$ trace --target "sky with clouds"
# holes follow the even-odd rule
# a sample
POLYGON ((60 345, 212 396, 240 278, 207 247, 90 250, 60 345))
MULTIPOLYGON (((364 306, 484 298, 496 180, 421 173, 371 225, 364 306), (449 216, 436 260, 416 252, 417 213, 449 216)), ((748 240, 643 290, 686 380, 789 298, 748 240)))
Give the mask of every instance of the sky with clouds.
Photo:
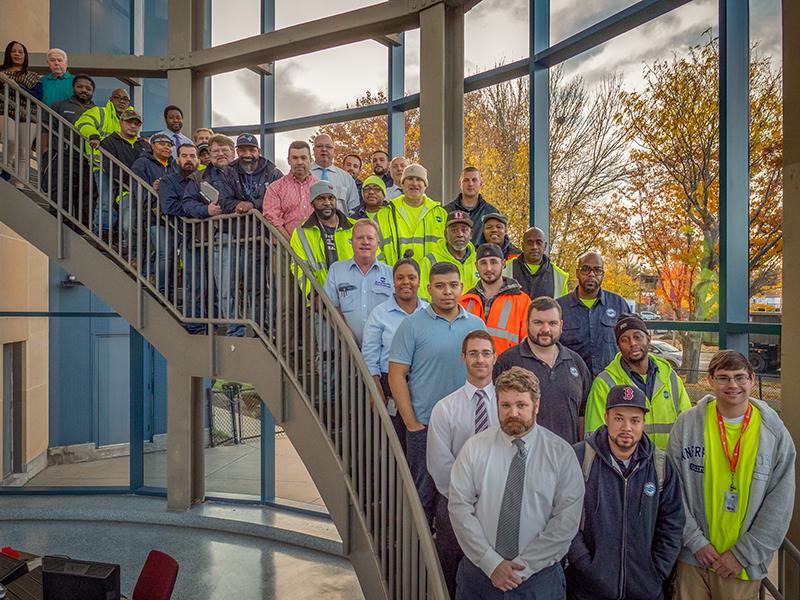
MULTIPOLYGON (((343 108, 368 91, 386 90, 387 49, 376 42, 366 41, 277 62, 275 72, 276 96, 275 118, 279 120, 343 108)), ((610 73, 620 73, 627 88, 641 87, 644 63, 667 58, 707 39, 708 32, 717 36, 717 0, 695 0, 649 23, 564 63, 565 75, 583 77, 589 87, 610 73)), ((465 75, 472 74, 525 57, 528 53, 528 0, 483 0, 465 17, 465 75)), ((244 70, 213 77, 212 89, 213 125, 259 123, 259 76, 244 70)), ((559 41, 633 4, 636 0, 551 0, 551 44, 559 41)), ((259 30, 259 0, 212 0, 212 44, 216 45, 257 34, 259 30)), ((371 0, 276 0, 276 27, 280 28, 378 3, 371 0)), ((751 38, 758 41, 762 53, 780 57, 780 0, 750 0, 751 38)), ((405 33, 405 92, 419 92, 419 34, 417 30, 405 33)), ((308 138, 313 131, 303 130, 276 135, 278 160, 291 139, 308 138)))

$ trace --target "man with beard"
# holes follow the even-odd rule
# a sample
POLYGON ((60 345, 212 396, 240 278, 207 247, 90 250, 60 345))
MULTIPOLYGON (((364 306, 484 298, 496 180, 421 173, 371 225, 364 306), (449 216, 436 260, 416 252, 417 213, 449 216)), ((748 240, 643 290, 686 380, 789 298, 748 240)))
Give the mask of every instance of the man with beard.
POLYGON ((555 434, 536 424, 540 395, 539 383, 535 375, 520 367, 513 367, 494 380, 500 427, 491 427, 466 441, 451 470, 449 493, 449 515, 460 546, 468 560, 461 560, 457 574, 458 600, 500 600, 513 589, 513 598, 544 600, 564 599, 564 574, 560 563, 578 529, 583 505, 584 483, 580 468, 569 445, 555 434))
POLYGON ((469 312, 481 318, 486 324, 489 332, 493 337, 498 352, 500 353, 524 340, 526 333, 526 319, 530 298, 522 292, 519 285, 515 280, 503 277, 502 272, 505 263, 501 249, 495 244, 487 243, 480 246, 476 253, 476 265, 480 279, 475 286, 461 297, 460 304, 469 312))
POLYGON ((251 134, 241 134, 236 140, 236 151, 238 158, 231 163, 229 175, 231 191, 220 197, 220 204, 225 214, 245 214, 254 208, 262 212, 266 193, 272 183, 283 177, 283 173, 269 160, 261 156, 257 138, 251 134))
POLYGON ((393 178, 389 171, 390 159, 389 154, 382 150, 375 150, 371 155, 371 164, 374 175, 382 179, 382 180, 387 187, 393 185, 393 178))
POLYGON ((561 343, 580 355, 594 376, 602 372, 613 359, 617 351, 615 342, 614 327, 620 316, 631 312, 628 304, 621 296, 601 288, 604 271, 603 257, 598 252, 587 252, 579 258, 576 272, 578 281, 578 285, 572 293, 557 300, 561 307, 564 326, 561 343))
POLYGON ((310 172, 311 160, 311 151, 309 145, 304 141, 294 141, 289 146, 287 159, 290 169, 290 173, 277 180, 268 188, 263 204, 263 214, 266 219, 287 238, 291 238, 296 228, 313 213, 312 203, 314 199, 311 195, 311 187, 317 181, 310 172))
POLYGON ((77 74, 72 81, 72 94, 69 98, 55 102, 51 107, 56 113, 63 117, 71 123, 75 124, 79 117, 86 111, 95 106, 93 99, 93 94, 95 87, 95 82, 91 77, 85 74, 77 74))
POLYGON ((391 392, 406 427, 407 461, 429 525, 433 521, 436 501, 436 486, 428 471, 426 461, 427 427, 432 410, 436 403, 463 385, 466 378, 465 365, 453 348, 460 346, 471 331, 487 329, 483 322, 463 309, 458 303, 462 288, 458 269, 450 263, 437 263, 431 270, 428 287, 431 303, 428 307, 406 318, 399 326, 391 345, 388 378, 391 392))
POLYGON ((622 384, 635 386, 645 394, 649 411, 645 418, 645 431, 661 451, 665 449, 671 428, 680 413, 691 408, 691 403, 682 381, 668 361, 649 353, 650 336, 645 322, 636 315, 625 315, 619 319, 614 329, 620 351, 606 368, 595 379, 588 398, 586 412, 586 432, 593 431, 602 425, 606 407, 605 400, 611 388, 622 384))
POLYGON ((445 237, 437 242, 429 253, 420 261, 421 277, 421 296, 427 299, 427 285, 429 273, 433 265, 439 262, 448 262, 454 264, 459 270, 464 289, 469 290, 478 282, 478 277, 475 248, 470 240, 473 223, 466 213, 456 211, 448 214, 446 222, 445 237))
POLYGON ((531 227, 523 234, 522 254, 506 264, 504 275, 514 278, 531 298, 546 296, 553 298, 558 298, 569 293, 568 273, 550 261, 549 257, 545 253, 547 246, 544 231, 537 227, 531 227))
MULTIPOLYGON (((445 210, 449 213, 457 211, 466 213, 474 223, 481 223, 483 215, 491 213, 499 213, 498 209, 486 201, 480 192, 482 184, 479 170, 472 166, 466 166, 462 172, 460 179, 460 192, 454 201, 444 206, 445 210)), ((483 230, 479 227, 475 227, 472 232, 472 244, 479 245, 483 230)))
MULTIPOLYGON (((159 200, 160 210, 167 215, 175 217, 192 217, 186 212, 183 199, 199 163, 196 147, 191 143, 181 144, 177 152, 177 169, 159 181, 159 200)), ((183 282, 183 296, 186 307, 186 313, 189 318, 201 318, 208 316, 202 312, 203 300, 203 290, 207 290, 208 282, 202 285, 204 271, 203 266, 205 259, 202 248, 194 246, 194 241, 191 237, 191 231, 187 228, 185 244, 186 254, 183 258, 184 271, 183 282)), ((174 263, 171 254, 173 236, 180 236, 182 229, 178 223, 177 232, 173 225, 174 221, 166 226, 160 222, 158 226, 161 230, 160 239, 167 240, 159 261, 159 272, 163 267, 166 271, 167 290, 176 282, 168 267, 174 263)), ((194 323, 185 326, 186 330, 193 334, 206 332, 206 325, 194 323)), ((184 242, 178 239, 178 247, 184 242)))
POLYGON ((313 151, 314 161, 311 166, 311 174, 319 181, 330 181, 335 187, 337 199, 337 208, 345 214, 349 214, 360 207, 360 199, 354 178, 346 171, 334 165, 335 154, 335 147, 332 139, 327 133, 316 136, 313 142, 313 151))
POLYGON ((607 396, 605 424, 574 447, 583 471, 586 488, 582 523, 568 553, 569 567, 566 572, 568 597, 572 600, 660 600, 664 598, 663 588, 677 560, 685 518, 678 475, 674 467, 644 432, 647 409, 647 399, 641 390, 631 384, 612 387, 607 396))
POLYGON ((354 255, 350 258, 339 260, 330 265, 324 286, 324 291, 343 316, 357 343, 361 347, 365 323, 368 316, 376 306, 388 300, 394 292, 392 268, 377 260, 378 232, 376 224, 372 220, 364 219, 355 222, 351 229, 351 243, 354 255))
POLYGON ((494 341, 486 331, 473 331, 463 339, 461 358, 467 370, 466 384, 438 402, 432 410, 427 435, 427 467, 435 483, 438 492, 435 518, 436 544, 451 599, 456 597, 456 574, 463 555, 454 534, 448 512, 447 500, 450 481, 450 473, 456 457, 466 441, 475 434, 498 425, 494 386, 492 382, 492 368, 497 358, 494 341))
MULTIPOLYGON (((330 182, 315 182, 310 188, 312 214, 300 225, 293 228, 290 241, 291 246, 300 259, 306 261, 315 278, 321 285, 325 284, 329 267, 337 261, 344 260, 353 257, 353 247, 351 243, 353 232, 352 220, 336 209, 335 189, 330 182)), ((306 292, 310 291, 310 287, 306 285, 306 292)), ((293 166, 292 173, 296 172, 293 166)))
POLYGON ((507 233, 508 223, 508 217, 497 212, 484 214, 481 219, 482 234, 478 244, 491 243, 498 245, 502 249, 504 261, 512 260, 520 255, 522 251, 512 243, 507 233))
POLYGON ((387 187, 386 198, 387 201, 391 200, 403 194, 402 183, 402 176, 405 169, 408 165, 408 162, 406 158, 402 156, 395 156, 389 164, 389 172, 391 179, 391 184, 387 187))
POLYGON ((559 343, 562 328, 561 309, 557 302, 548 296, 532 299, 527 311, 527 338, 518 345, 511 347, 499 356, 493 374, 495 379, 513 366, 525 368, 535 374, 540 383, 541 397, 537 423, 555 433, 572 445, 583 438, 583 417, 592 379, 588 369, 579 355, 559 343))

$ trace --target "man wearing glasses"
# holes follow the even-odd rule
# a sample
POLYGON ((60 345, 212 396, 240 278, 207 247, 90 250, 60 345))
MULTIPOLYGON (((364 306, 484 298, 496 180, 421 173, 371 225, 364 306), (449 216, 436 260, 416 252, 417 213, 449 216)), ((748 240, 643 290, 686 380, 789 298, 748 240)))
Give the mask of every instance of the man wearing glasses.
POLYGON ((714 393, 703 397, 695 407, 681 414, 672 429, 666 454, 677 469, 681 483, 686 519, 676 571, 673 598, 680 600, 701 600, 758 599, 762 579, 766 576, 775 551, 782 543, 792 516, 795 494, 795 446, 780 417, 765 402, 749 397, 755 382, 755 374, 747 358, 734 350, 722 350, 714 355, 708 365, 708 382, 714 393))
POLYGON ((466 368, 467 375, 465 384, 435 404, 429 420, 427 438, 427 468, 436 485, 438 491, 435 516, 436 544, 451 599, 456 597, 456 576, 459 564, 464 555, 458 544, 449 519, 447 498, 450 481, 450 472, 460 449, 472 435, 499 425, 492 371, 497 359, 494 341, 490 334, 485 331, 477 330, 469 333, 463 340, 461 358, 466 368))
POLYGON ((599 375, 614 358, 617 350, 614 328, 620 316, 632 312, 627 302, 621 296, 601 288, 604 274, 604 260, 598 252, 587 252, 578 259, 577 273, 578 285, 572 293, 557 299, 562 309, 563 329, 561 339, 563 345, 579 354, 595 377, 599 375))

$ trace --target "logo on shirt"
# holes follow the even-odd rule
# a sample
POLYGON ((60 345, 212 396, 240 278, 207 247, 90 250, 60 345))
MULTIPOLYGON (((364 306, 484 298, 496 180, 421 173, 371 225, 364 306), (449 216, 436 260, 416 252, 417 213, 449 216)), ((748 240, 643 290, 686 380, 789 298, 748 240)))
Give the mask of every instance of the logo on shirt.
POLYGON ((669 392, 666 390, 664 390, 663 393, 663 397, 666 399, 670 398, 669 397, 669 392))
POLYGON ((440 223, 442 222, 442 218, 440 216, 436 216, 435 219, 438 220, 436 221, 440 223))
POLYGON ((606 310, 606 313, 608 317, 612 318, 616 317, 617 314, 615 310, 616 309, 610 308, 606 310))
POLYGON ((379 287, 391 288, 392 284, 391 283, 387 281, 385 276, 381 276, 380 278, 376 280, 375 285, 379 287))
POLYGON ((338 290, 339 296, 343 298, 347 298, 350 291, 358 289, 354 285, 347 283, 343 283, 338 286, 338 290))
POLYGON ((577 368, 573 366, 574 367, 570 367, 570 372, 572 376, 577 378, 579 375, 578 369, 577 368))
POLYGON ((656 487, 655 483, 651 482, 647 482, 644 486, 643 490, 644 494, 650 497, 654 496, 654 495, 656 491, 656 487))

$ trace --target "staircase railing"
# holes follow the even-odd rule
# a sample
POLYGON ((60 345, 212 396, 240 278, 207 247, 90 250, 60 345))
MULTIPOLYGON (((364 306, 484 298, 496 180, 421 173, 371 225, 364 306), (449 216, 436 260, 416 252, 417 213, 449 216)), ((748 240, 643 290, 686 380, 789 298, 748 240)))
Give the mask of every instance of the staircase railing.
POLYGON ((793 565, 793 570, 796 578, 792 587, 796 594, 800 587, 800 555, 800 551, 788 539, 784 539, 778 551, 777 582, 773 583, 769 578, 765 578, 762 582, 759 592, 759 596, 760 600, 764 600, 768 593, 776 600, 789 600, 786 575, 787 567, 787 558, 793 565))
MULTIPOLYGON (((280 363, 282 369, 314 414, 341 466, 357 525, 366 529, 371 547, 351 550, 371 553, 378 565, 386 598, 448 598, 432 537, 409 470, 389 416, 357 346, 341 315, 327 298, 306 264, 295 255, 285 238, 257 212, 196 220, 165 216, 159 209, 157 191, 103 149, 91 149, 72 125, 9 80, 0 77, 6 110, 0 142, 0 167, 18 181, 18 187, 58 219, 58 259, 64 258, 63 234, 68 227, 82 235, 135 280, 139 309, 133 325, 147 336, 147 321, 141 309, 144 293, 154 297, 185 327, 207 335, 211 349, 217 326, 250 328, 280 363), (29 140, 47 138, 47 156, 34 156, 30 144, 12 143, 25 137, 25 128, 30 130, 29 140)), ((210 370, 217 372, 212 349, 210 370)))

